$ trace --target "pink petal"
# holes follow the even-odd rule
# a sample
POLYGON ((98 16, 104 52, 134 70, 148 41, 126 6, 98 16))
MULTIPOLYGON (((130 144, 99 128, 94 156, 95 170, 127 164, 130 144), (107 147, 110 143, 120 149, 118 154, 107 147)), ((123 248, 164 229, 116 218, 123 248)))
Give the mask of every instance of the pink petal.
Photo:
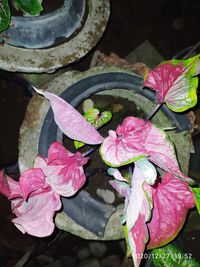
POLYGON ((19 216, 11 221, 16 225, 16 227, 23 233, 27 233, 31 235, 39 237, 43 237, 51 235, 54 229, 54 224, 53 219, 55 212, 61 208, 61 204, 60 197, 56 194, 51 191, 45 192, 35 196, 29 197, 27 202, 20 199, 13 200, 13 211, 19 216))
POLYGON ((38 193, 42 192, 45 186, 45 176, 42 170, 40 169, 35 169, 31 168, 33 169, 29 169, 23 173, 20 177, 19 181, 21 190, 22 192, 22 196, 24 199, 25 200, 27 199, 29 195, 35 191, 38 193))
POLYGON ((16 197, 20 197, 22 193, 18 182, 14 180, 10 177, 4 174, 3 171, 0 171, 0 193, 1 193, 9 199, 15 198, 16 197))
POLYGON ((152 213, 152 218, 148 225, 150 236, 150 241, 148 245, 149 249, 162 246, 174 239, 182 227, 185 221, 188 209, 194 207, 195 203, 193 195, 187 183, 177 179, 170 173, 166 173, 163 177, 162 182, 157 184, 153 190, 153 199, 154 207, 152 213))
POLYGON ((103 139, 103 138, 93 126, 87 122, 87 120, 75 109, 69 104, 57 95, 44 91, 42 91, 38 90, 39 93, 43 95, 49 100, 54 113, 54 118, 56 123, 63 133, 69 137, 69 138, 83 142, 87 144, 91 144, 93 145, 102 143, 103 139))

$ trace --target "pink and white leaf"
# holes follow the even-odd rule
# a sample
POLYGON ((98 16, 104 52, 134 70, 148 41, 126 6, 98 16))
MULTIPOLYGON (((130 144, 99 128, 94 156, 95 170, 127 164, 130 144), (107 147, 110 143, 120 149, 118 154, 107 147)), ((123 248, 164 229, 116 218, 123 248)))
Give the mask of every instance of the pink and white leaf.
POLYGON ((163 62, 154 70, 149 70, 145 77, 145 81, 144 85, 151 88, 157 92, 157 99, 159 103, 166 102, 167 106, 172 110, 176 112, 182 112, 196 105, 197 101, 197 96, 196 92, 198 85, 198 78, 194 76, 196 72, 197 64, 199 59, 199 55, 192 58, 184 60, 179 60, 173 59, 169 61, 163 62))
POLYGON ((108 168, 107 173, 108 171, 108 174, 112 176, 119 181, 126 182, 128 181, 121 175, 121 174, 118 169, 114 168, 108 168))
POLYGON ((147 122, 141 119, 133 117, 127 117, 117 129, 116 132, 112 131, 107 138, 105 138, 100 148, 100 151, 102 158, 108 165, 118 167, 134 161, 136 161, 144 157, 148 157, 150 161, 151 161, 159 167, 166 171, 172 172, 176 176, 181 179, 188 179, 181 171, 176 157, 174 147, 172 143, 169 139, 166 133, 162 130, 153 125, 150 121, 147 122))
POLYGON ((152 217, 149 223, 147 224, 148 226, 150 237, 150 241, 148 244, 148 248, 150 249, 162 246, 166 244, 175 238, 181 229, 185 221, 188 209, 194 207, 195 203, 193 194, 190 189, 187 182, 177 180, 175 176, 168 172, 163 177, 162 181, 156 185, 153 190, 152 196, 154 205, 152 212, 152 217))
POLYGON ((35 193, 33 192, 37 191, 37 194, 43 191, 45 187, 47 187, 46 183, 45 182, 45 175, 41 169, 37 168, 33 168, 25 171, 20 177, 19 182, 23 199, 25 200, 30 196, 28 195, 35 193))
POLYGON ((20 197, 22 193, 18 182, 14 180, 10 177, 3 173, 5 172, 1 171, 0 172, 0 193, 7 197, 9 199, 15 198, 16 197, 20 197))
POLYGON ((95 128, 90 124, 87 121, 76 109, 60 97, 52 93, 45 91, 39 90, 35 88, 35 90, 49 100, 54 114, 54 118, 56 123, 63 133, 69 137, 69 138, 93 145, 102 143, 103 139, 103 138, 95 128))
POLYGON ((37 158, 36 162, 36 166, 40 166, 45 174, 46 176, 46 180, 51 187, 53 191, 62 196, 69 197, 73 195, 85 184, 86 178, 84 173, 83 166, 87 163, 88 159, 87 157, 83 157, 81 153, 77 152, 74 154, 69 151, 62 145, 58 142, 54 142, 50 147, 48 153, 48 159, 46 160, 41 158, 37 158))
MULTIPOLYGON (((118 132, 113 131, 109 131, 109 137, 105 138, 100 148, 100 153, 102 158, 108 166, 117 167, 125 165, 135 161, 148 155, 141 149, 134 149, 130 146, 130 142, 123 136, 118 135, 118 132)), ((136 147, 139 142, 140 142, 139 137, 138 139, 136 135, 136 139, 132 142, 132 145, 135 141, 136 147)))
POLYGON ((50 190, 40 194, 29 197, 27 201, 23 201, 23 200, 19 198, 12 200, 12 208, 17 217, 12 220, 16 227, 23 233, 27 233, 34 236, 41 237, 49 236, 53 233, 55 226, 53 220, 54 215, 56 210, 57 212, 61 207, 61 203, 59 195, 50 190))
POLYGON ((109 181, 109 182, 116 191, 122 196, 127 199, 128 198, 130 197, 130 187, 128 183, 126 182, 119 181, 113 180, 109 181))

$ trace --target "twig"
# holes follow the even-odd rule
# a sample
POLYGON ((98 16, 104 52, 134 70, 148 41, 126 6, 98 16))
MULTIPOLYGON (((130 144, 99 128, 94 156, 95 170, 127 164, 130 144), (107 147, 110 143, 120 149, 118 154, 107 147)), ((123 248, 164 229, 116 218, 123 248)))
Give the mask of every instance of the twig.
POLYGON ((31 256, 34 252, 36 246, 35 245, 29 248, 29 249, 25 254, 14 266, 15 267, 23 267, 29 260, 31 256))
POLYGON ((185 53, 187 54, 183 57, 183 59, 187 59, 192 53, 193 52, 200 46, 200 41, 199 41, 187 52, 189 53, 185 53))

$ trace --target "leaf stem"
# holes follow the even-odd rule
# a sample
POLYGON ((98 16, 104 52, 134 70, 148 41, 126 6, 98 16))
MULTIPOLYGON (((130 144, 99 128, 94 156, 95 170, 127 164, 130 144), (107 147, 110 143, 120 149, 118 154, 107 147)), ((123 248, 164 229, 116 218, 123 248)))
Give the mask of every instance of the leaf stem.
POLYGON ((95 151, 96 151, 96 149, 100 146, 96 146, 86 151, 82 154, 84 158, 85 157, 89 155, 95 151))
POLYGON ((151 119, 152 119, 152 118, 156 113, 162 105, 163 103, 156 105, 150 113, 146 118, 145 120, 147 121, 151 119))

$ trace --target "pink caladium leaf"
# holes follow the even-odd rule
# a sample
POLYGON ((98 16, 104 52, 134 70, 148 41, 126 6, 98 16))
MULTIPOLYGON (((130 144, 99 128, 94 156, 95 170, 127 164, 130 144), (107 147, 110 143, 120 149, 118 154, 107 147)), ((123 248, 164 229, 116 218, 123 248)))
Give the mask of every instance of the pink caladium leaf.
POLYGON ((18 198, 11 201, 13 211, 17 217, 12 220, 16 227, 23 233, 27 233, 34 236, 41 237, 49 236, 53 233, 55 226, 53 220, 54 215, 56 211, 60 210, 61 206, 60 196, 52 191, 48 190, 36 195, 30 196, 27 201, 18 198))
POLYGON ((0 193, 7 197, 9 199, 15 198, 16 197, 20 197, 22 194, 20 186, 18 182, 14 180, 11 177, 7 176, 1 169, 0 174, 0 193))
POLYGON ((7 198, 11 200, 12 211, 17 217, 12 220, 18 229, 24 233, 27 233, 34 236, 42 237, 46 236, 51 235, 54 229, 53 217, 56 211, 61 208, 61 203, 59 195, 52 191, 51 187, 45 182, 45 176, 41 169, 29 169, 22 174, 18 182, 0 172, 0 192, 6 196, 7 198))
POLYGON ((142 254, 144 251, 146 243, 149 238, 148 231, 146 223, 150 218, 151 214, 152 202, 151 198, 153 188, 149 184, 154 184, 157 177, 157 173, 154 166, 146 159, 142 159, 137 161, 136 160, 134 171, 131 180, 131 184, 128 192, 127 184, 122 180, 121 176, 117 170, 111 170, 109 173, 113 175, 117 180, 115 183, 111 180, 111 185, 114 185, 114 188, 125 197, 125 205, 124 218, 123 222, 126 222, 126 225, 128 233, 128 241, 133 260, 136 267, 140 265, 141 257, 137 256, 142 254))
POLYGON ((34 88, 37 92, 41 94, 50 101, 51 106, 54 114, 54 118, 56 123, 63 133, 69 137, 69 138, 83 142, 87 144, 95 145, 98 144, 102 143, 103 139, 103 138, 95 128, 95 127, 88 123, 86 119, 72 106, 60 97, 52 93, 34 88))
POLYGON ((83 165, 87 164, 88 159, 87 157, 83 157, 81 153, 77 152, 74 154, 69 151, 63 146, 58 142, 54 142, 50 147, 48 153, 48 158, 46 159, 41 157, 37 157, 34 166, 36 168, 41 168, 45 174, 47 181, 55 192, 60 195, 67 197, 69 197, 73 195, 82 187, 86 180, 85 173, 84 175, 83 165))
POLYGON ((175 238, 181 229, 185 221, 188 209, 194 207, 195 203, 193 194, 188 185, 188 183, 180 180, 177 180, 175 176, 168 172, 163 176, 162 181, 157 183, 154 187, 152 195, 154 206, 152 212, 152 217, 149 223, 147 224, 148 226, 150 236, 150 240, 148 244, 148 248, 150 249, 162 246, 166 244, 175 238))
POLYGON ((118 126, 116 131, 110 131, 109 136, 105 138, 100 148, 100 153, 103 159, 109 166, 116 167, 122 166, 128 164, 126 163, 135 162, 140 159, 146 157, 155 164, 164 170, 172 173, 181 179, 190 179, 183 174, 180 169, 175 153, 174 146, 164 131, 158 128, 148 121, 133 117, 126 117, 120 126, 118 126))
POLYGON ((160 104, 166 102, 167 106, 172 110, 176 112, 182 112, 196 105, 197 101, 197 96, 196 92, 198 85, 198 78, 194 77, 196 72, 197 64, 199 59, 199 55, 192 58, 184 60, 178 60, 174 59, 167 61, 163 62, 154 70, 149 70, 146 75, 144 85, 156 91, 157 93, 157 99, 160 104))

